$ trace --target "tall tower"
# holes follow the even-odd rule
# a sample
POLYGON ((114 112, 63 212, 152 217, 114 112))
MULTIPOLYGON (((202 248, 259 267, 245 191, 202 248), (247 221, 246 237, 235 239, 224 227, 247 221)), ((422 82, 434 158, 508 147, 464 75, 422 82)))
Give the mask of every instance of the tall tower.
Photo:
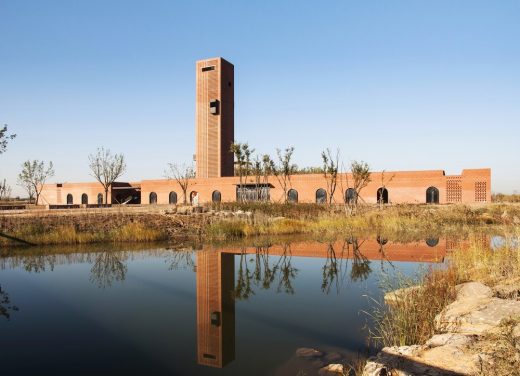
POLYGON ((196 61, 196 178, 210 178, 234 175, 234 156, 230 151, 230 147, 234 139, 234 66, 223 58, 220 57, 196 61))

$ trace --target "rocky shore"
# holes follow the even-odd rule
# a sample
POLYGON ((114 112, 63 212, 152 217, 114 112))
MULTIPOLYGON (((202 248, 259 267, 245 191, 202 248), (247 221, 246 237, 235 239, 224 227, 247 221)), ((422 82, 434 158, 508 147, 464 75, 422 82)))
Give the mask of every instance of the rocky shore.
MULTIPOLYGON (((425 343, 409 346, 383 348, 376 357, 369 359, 364 369, 363 376, 406 376, 423 375, 434 376, 457 375, 520 375, 520 277, 504 282, 491 288, 479 282, 469 282, 456 286, 456 300, 445 308, 435 319, 436 334, 425 343)), ((389 300, 395 299, 395 293, 391 293, 389 300)))

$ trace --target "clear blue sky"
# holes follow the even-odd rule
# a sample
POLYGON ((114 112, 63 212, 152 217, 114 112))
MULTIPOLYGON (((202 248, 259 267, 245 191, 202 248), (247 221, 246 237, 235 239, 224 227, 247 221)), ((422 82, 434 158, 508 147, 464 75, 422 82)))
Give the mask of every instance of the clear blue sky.
POLYGON ((5 124, 19 136, 0 157, 0 178, 5 177, 19 195, 16 176, 24 159, 53 160, 56 172, 53 182, 89 181, 88 156, 100 145, 125 154, 129 166, 123 180, 161 178, 168 161, 189 161, 194 151, 194 96, 195 60, 221 55, 235 65, 235 140, 247 141, 261 153, 273 153, 277 147, 295 146, 295 162, 302 166, 319 165, 322 149, 340 147, 344 161, 366 160, 374 170, 444 169, 449 174, 459 174, 462 168, 492 167, 492 190, 501 193, 520 189, 520 0, 370 1, 110 1, 106 0, 52 1, 0 0, 0 125, 5 124))

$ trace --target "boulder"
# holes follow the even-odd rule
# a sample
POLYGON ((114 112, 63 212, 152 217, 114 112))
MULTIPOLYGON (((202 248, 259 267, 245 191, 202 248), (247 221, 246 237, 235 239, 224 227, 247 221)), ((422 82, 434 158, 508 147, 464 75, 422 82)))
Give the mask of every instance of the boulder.
POLYGON ((447 345, 460 346, 467 346, 475 341, 475 337, 462 334, 454 333, 446 333, 444 334, 440 334, 432 336, 426 343, 426 346, 433 348, 434 347, 438 347, 447 345))
POLYGON ((333 352, 326 354, 327 355, 323 358, 327 361, 330 362, 336 362, 342 359, 343 358, 342 354, 341 354, 337 352, 333 352))
POLYGON ((318 371, 319 376, 323 376, 342 375, 344 374, 344 368, 342 364, 330 364, 322 368, 318 371))
POLYGON ((296 351, 296 356, 302 358, 318 358, 323 356, 323 354, 321 351, 311 348, 298 348, 296 351))
POLYGON ((419 291, 422 288, 419 286, 410 286, 412 287, 403 288, 392 291, 385 294, 384 299, 385 303, 388 304, 394 304, 398 302, 401 302, 407 295, 412 294, 419 291))
POLYGON ((446 307, 435 319, 435 327, 437 331, 444 332, 460 333, 471 335, 482 335, 493 330, 499 325, 502 320, 511 318, 520 315, 520 301, 507 300, 498 298, 483 298, 481 299, 475 299, 457 300, 446 307))
POLYGON ((470 299, 477 299, 490 298, 494 295, 492 289, 485 285, 479 282, 468 282, 456 286, 457 300, 470 299))

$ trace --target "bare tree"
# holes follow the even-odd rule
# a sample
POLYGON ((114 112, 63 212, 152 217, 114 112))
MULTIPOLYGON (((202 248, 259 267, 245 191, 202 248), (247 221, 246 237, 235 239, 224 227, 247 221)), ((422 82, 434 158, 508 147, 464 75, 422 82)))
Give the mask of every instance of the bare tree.
POLYGON ((385 177, 385 171, 384 169, 381 173, 381 186, 378 190, 378 195, 377 199, 378 199, 379 208, 382 209, 384 204, 385 204, 385 200, 384 196, 386 191, 387 197, 388 200, 388 192, 386 188, 386 184, 390 183, 393 179, 395 175, 396 174, 392 174, 387 180, 385 177))
POLYGON ((6 200, 10 198, 11 194, 11 188, 7 183, 6 179, 2 180, 4 181, 0 181, 0 200, 6 200))
POLYGON ((332 205, 333 200, 333 196, 335 192, 337 186, 339 159, 340 152, 338 148, 334 157, 328 148, 321 153, 323 164, 323 175, 326 180, 327 184, 327 188, 328 202, 329 206, 332 205))
POLYGON ((89 166, 93 176, 103 187, 105 194, 105 204, 108 204, 108 192, 113 183, 120 177, 123 175, 126 170, 126 165, 123 154, 111 154, 110 150, 103 147, 97 149, 97 154, 89 154, 89 166))
POLYGON ((251 169, 251 156, 255 149, 250 149, 248 143, 239 143, 233 142, 229 150, 234 154, 235 160, 235 175, 238 174, 239 178, 238 200, 243 202, 245 197, 246 197, 244 187, 244 176, 247 181, 247 176, 250 175, 251 169))
POLYGON ((360 194, 362 189, 366 187, 371 180, 371 174, 369 165, 365 162, 361 161, 352 161, 350 166, 353 180, 353 184, 354 196, 352 199, 346 198, 348 204, 353 206, 357 208, 360 194))
POLYGON ((294 151, 294 147, 289 147, 285 149, 284 153, 283 155, 281 150, 277 148, 277 153, 279 164, 275 167, 273 172, 278 180, 283 191, 284 198, 284 202, 287 203, 288 199, 287 195, 288 191, 291 187, 291 177, 295 172, 297 168, 296 164, 291 164, 291 159, 294 151))
POLYGON ((35 204, 38 205, 40 195, 46 180, 54 175, 53 163, 51 161, 47 167, 44 161, 34 160, 28 160, 23 163, 21 172, 18 176, 18 184, 24 188, 27 192, 31 201, 35 197, 35 204))
POLYGON ((7 135, 7 125, 4 125, 0 130, 0 154, 4 153, 6 151, 7 147, 8 141, 14 139, 16 136, 16 134, 7 135))
POLYGON ((183 193, 183 202, 185 206, 187 203, 187 191, 189 186, 194 182, 191 180, 195 178, 195 169, 193 164, 180 163, 168 163, 168 170, 164 172, 166 177, 171 180, 176 180, 180 187, 183 193))

